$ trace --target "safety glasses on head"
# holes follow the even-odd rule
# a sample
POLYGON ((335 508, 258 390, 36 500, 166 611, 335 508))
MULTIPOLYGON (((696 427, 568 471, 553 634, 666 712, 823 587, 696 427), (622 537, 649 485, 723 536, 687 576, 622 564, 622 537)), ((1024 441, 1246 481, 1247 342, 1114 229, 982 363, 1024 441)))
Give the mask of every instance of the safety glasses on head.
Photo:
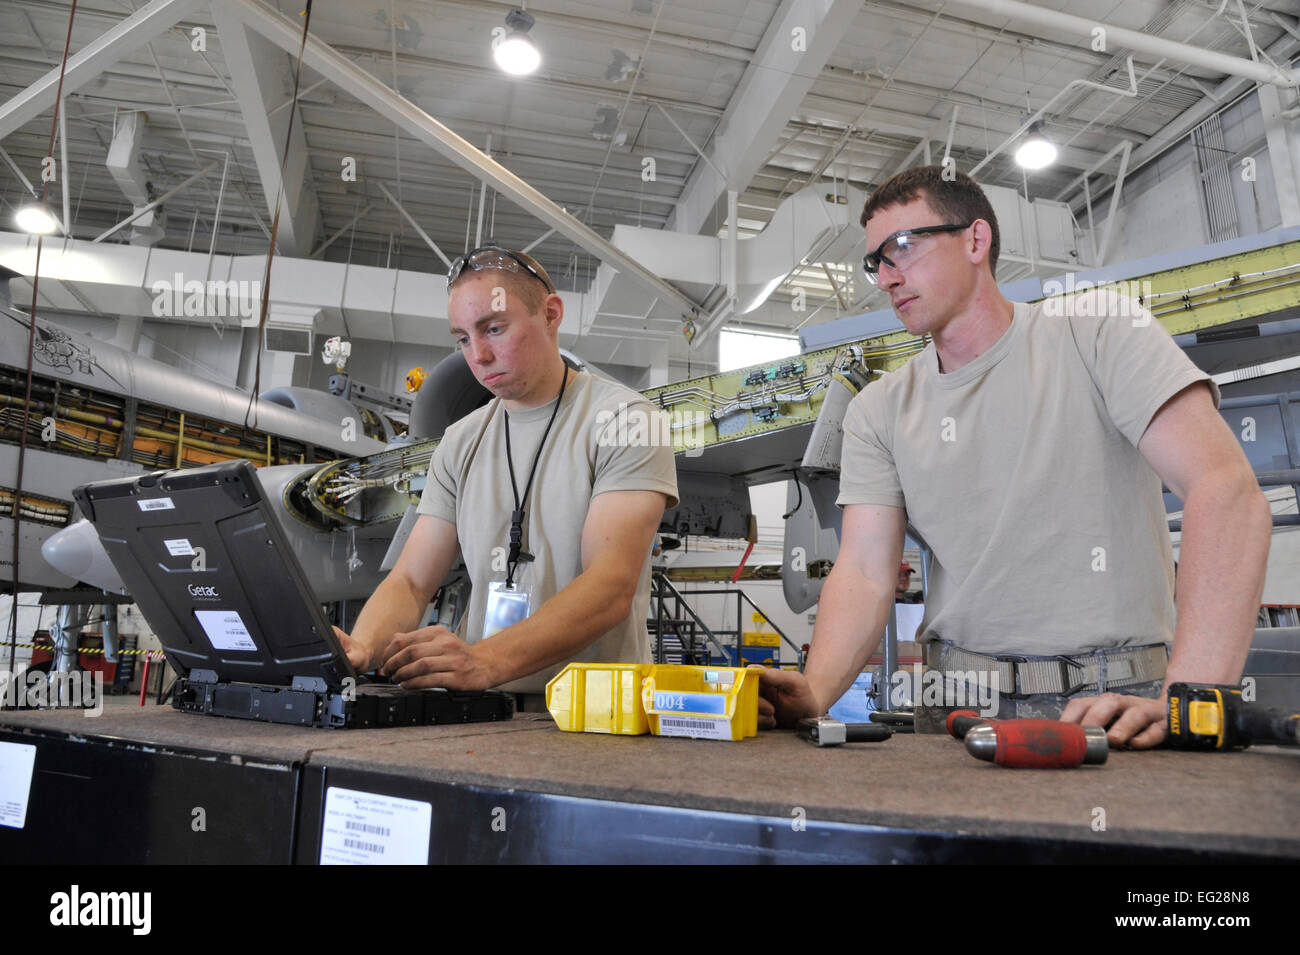
POLYGON ((519 255, 495 244, 489 243, 458 257, 451 263, 447 278, 449 290, 466 270, 475 271, 486 269, 496 269, 514 272, 525 272, 540 281, 549 293, 555 294, 555 288, 542 274, 519 255))
POLYGON ((868 252, 863 261, 864 269, 873 283, 882 262, 896 269, 904 268, 920 256, 927 245, 925 241, 917 238, 939 233, 955 232, 967 229, 972 223, 939 225, 900 230, 890 235, 872 252, 868 252))

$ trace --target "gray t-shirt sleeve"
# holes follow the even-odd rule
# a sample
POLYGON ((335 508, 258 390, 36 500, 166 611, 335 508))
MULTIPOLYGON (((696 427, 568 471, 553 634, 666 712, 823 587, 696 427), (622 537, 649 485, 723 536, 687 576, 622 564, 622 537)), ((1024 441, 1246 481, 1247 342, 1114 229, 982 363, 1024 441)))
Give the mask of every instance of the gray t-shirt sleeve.
POLYGON ((629 405, 628 415, 643 411, 652 425, 646 432, 626 429, 627 416, 620 420, 617 416, 606 424, 598 436, 595 468, 592 487, 592 497, 607 491, 628 490, 644 490, 660 492, 668 496, 667 508, 677 507, 678 501, 674 448, 661 439, 669 433, 658 410, 648 402, 629 405))
POLYGON ((1220 400, 1219 389, 1208 374, 1198 369, 1178 346, 1158 319, 1135 301, 1110 290, 1098 290, 1076 297, 1072 314, 1067 316, 1078 346, 1117 429, 1136 447, 1154 416, 1167 401, 1188 386, 1201 381, 1207 382, 1216 408, 1220 400))
POLYGON ((436 447, 431 458, 425 485, 417 511, 419 514, 437 517, 454 524, 456 523, 456 511, 457 489, 455 478, 449 466, 451 454, 449 431, 436 447))
POLYGON ((892 451, 892 441, 885 428, 883 410, 884 382, 878 381, 868 386, 850 402, 843 421, 843 437, 838 505, 863 504, 905 507, 905 500, 892 451))

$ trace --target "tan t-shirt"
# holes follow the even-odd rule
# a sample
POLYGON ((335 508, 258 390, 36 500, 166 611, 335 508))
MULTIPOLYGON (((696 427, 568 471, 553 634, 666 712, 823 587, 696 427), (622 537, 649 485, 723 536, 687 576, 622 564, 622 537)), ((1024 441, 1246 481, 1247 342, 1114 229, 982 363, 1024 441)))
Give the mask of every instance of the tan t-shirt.
MULTIPOLYGON (((523 549, 536 559, 519 563, 515 584, 532 590, 532 611, 582 573, 581 538, 591 498, 606 491, 645 490, 666 494, 668 508, 678 504, 674 453, 655 406, 633 390, 587 373, 576 373, 568 382, 560 409, 543 448, 525 508, 523 549)), ((504 407, 496 399, 449 427, 433 455, 418 512, 453 522, 472 585, 471 599, 457 631, 470 644, 481 640, 490 581, 505 581, 504 555, 509 547, 510 516, 515 505, 507 463, 504 407)), ((572 659, 581 662, 650 662, 647 628, 650 553, 647 547, 639 589, 629 616, 572 659)), ((556 404, 552 401, 540 407, 509 413, 515 480, 522 496, 538 445, 556 404)), ((513 692, 542 692, 549 679, 563 668, 562 664, 502 686, 513 692)))
POLYGON ((991 349, 951 374, 940 374, 933 343, 895 373, 874 382, 852 401, 845 417, 839 504, 899 505, 934 552, 921 640, 947 640, 980 653, 1054 654, 1172 641, 1175 624, 1172 553, 1160 479, 1135 447, 1150 421, 1166 400, 1194 382, 1208 381, 1217 407, 1219 388, 1185 356, 1159 322, 1133 300, 1095 289, 1063 304, 1015 304, 1012 324, 991 349))

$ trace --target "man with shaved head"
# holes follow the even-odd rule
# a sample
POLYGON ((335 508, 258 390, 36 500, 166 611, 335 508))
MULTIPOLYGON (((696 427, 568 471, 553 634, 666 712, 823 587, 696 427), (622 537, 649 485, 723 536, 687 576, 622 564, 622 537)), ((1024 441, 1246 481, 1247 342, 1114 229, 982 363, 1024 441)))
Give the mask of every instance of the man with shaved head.
POLYGON ((544 269, 529 255, 490 244, 456 259, 448 275, 450 330, 469 367, 494 400, 449 427, 433 454, 416 524, 394 568, 367 603, 350 635, 339 633, 352 663, 361 671, 375 668, 403 686, 475 690, 498 687, 518 694, 525 709, 538 709, 546 682, 569 661, 648 663, 649 556, 664 510, 677 504, 675 459, 652 403, 622 385, 567 367, 557 342, 565 305, 544 269), (461 552, 472 582, 472 598, 455 634, 440 626, 418 628, 429 602, 461 552), (626 422, 640 419, 650 427, 629 429, 626 422))

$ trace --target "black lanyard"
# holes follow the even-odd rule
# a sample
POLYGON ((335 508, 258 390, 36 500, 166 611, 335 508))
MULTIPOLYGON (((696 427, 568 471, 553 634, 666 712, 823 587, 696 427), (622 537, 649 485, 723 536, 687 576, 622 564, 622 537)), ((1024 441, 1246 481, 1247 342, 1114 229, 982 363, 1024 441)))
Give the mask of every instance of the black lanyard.
POLYGON ((524 509, 535 475, 542 450, 558 412, 566 388, 569 369, 565 363, 561 388, 553 411, 538 446, 521 501, 515 477, 511 448, 508 410, 503 409, 505 424, 507 458, 515 507, 511 515, 510 544, 507 561, 507 573, 506 584, 507 588, 513 588, 513 578, 518 564, 521 560, 527 562, 532 561, 534 556, 522 550, 522 526, 525 513, 524 509))

